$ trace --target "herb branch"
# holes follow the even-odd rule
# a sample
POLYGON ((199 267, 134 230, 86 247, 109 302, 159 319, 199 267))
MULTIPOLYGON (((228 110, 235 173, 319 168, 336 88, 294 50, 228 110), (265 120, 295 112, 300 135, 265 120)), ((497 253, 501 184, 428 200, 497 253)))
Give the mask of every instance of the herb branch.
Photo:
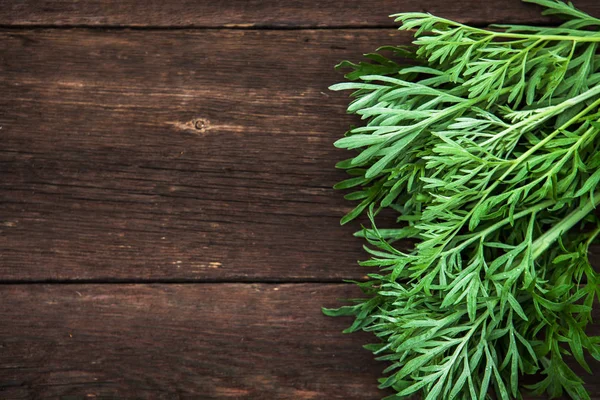
POLYGON ((354 90, 348 112, 359 115, 364 122, 335 143, 336 147, 357 151, 354 157, 338 163, 351 177, 335 186, 339 189, 354 189, 345 198, 360 203, 341 220, 344 224, 366 212, 371 224, 356 235, 365 238, 370 259, 360 263, 373 269, 368 281, 357 283, 368 296, 336 310, 325 309, 327 315, 353 315, 356 319, 347 332, 363 330, 375 333, 380 342, 366 347, 390 364, 380 385, 395 390, 392 400, 422 394, 424 399, 519 399, 525 391, 557 397, 565 393, 575 399, 590 399, 581 380, 566 363, 571 357, 590 373, 585 353, 600 361, 600 337, 588 336, 585 329, 592 321, 592 306, 600 296, 600 278, 588 259, 589 248, 600 232, 600 219, 593 213, 600 202, 600 53, 600 20, 558 0, 523 0, 545 7, 545 14, 562 16, 567 21, 557 27, 495 25, 483 30, 424 13, 394 14, 402 29, 414 31, 413 47, 384 47, 360 63, 342 62, 339 67, 348 70, 346 82, 332 86, 331 90, 354 90), (397 227, 380 230, 374 221, 384 207, 397 212, 397 227), (541 375, 536 385, 520 386, 522 375, 541 375), (397 61, 411 59, 410 66, 397 61))

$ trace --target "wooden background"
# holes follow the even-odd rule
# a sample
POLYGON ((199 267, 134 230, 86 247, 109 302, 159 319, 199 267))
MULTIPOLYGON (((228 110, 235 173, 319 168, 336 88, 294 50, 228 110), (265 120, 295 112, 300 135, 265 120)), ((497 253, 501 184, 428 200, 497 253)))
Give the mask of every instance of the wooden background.
MULTIPOLYGON (((345 115, 346 93, 330 93, 326 87, 342 79, 332 66, 343 59, 355 59, 381 45, 409 43, 410 36, 396 31, 389 13, 423 10, 477 25, 499 22, 550 24, 557 22, 540 16, 538 8, 515 0, 459 1, 437 0, 308 1, 260 0, 201 1, 185 0, 0 0, 0 399, 60 399, 107 398, 164 399, 190 398, 311 399, 378 399, 384 394, 376 389, 376 380, 385 366, 360 347, 371 339, 368 334, 341 335, 349 320, 322 317, 319 307, 339 305, 338 299, 360 294, 343 279, 361 279, 366 271, 354 263, 363 256, 360 240, 351 236, 358 226, 339 227, 338 220, 351 205, 330 188, 345 175, 332 166, 348 155, 331 145, 355 119, 345 115)), ((600 1, 579 0, 574 4, 591 13, 600 16, 600 1)), ((600 375, 584 376, 595 399, 600 399, 600 375)))

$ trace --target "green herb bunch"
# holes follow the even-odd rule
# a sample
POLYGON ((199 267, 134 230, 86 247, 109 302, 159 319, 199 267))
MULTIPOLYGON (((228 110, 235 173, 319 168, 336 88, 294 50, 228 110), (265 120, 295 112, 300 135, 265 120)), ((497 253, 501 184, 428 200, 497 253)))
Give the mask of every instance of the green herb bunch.
POLYGON ((596 187, 600 181, 600 20, 557 0, 523 0, 546 7, 546 12, 567 19, 560 27, 497 25, 483 30, 424 13, 403 13, 394 16, 404 30, 416 30, 414 46, 382 48, 359 64, 343 62, 338 67, 350 69, 347 82, 331 86, 333 90, 353 90, 354 99, 347 110, 362 117, 364 124, 350 130, 335 146, 357 151, 355 157, 337 164, 352 176, 335 187, 341 189, 355 188, 345 197, 360 204, 342 219, 343 224, 366 212, 372 224, 356 235, 366 238, 371 259, 360 263, 376 269, 366 282, 356 282, 368 296, 338 309, 324 311, 329 315, 354 315, 356 320, 347 331, 372 331, 381 341, 366 347, 390 364, 380 385, 397 393, 388 399, 403 399, 419 393, 425 399, 521 399, 523 389, 557 398, 565 392, 575 399, 589 399, 581 378, 565 363, 572 358, 590 373, 586 354, 600 361, 600 337, 586 335, 595 299, 600 298, 600 278, 589 262, 588 250, 600 232, 600 219, 593 213, 600 200, 596 187), (377 229, 374 220, 384 207, 397 213, 397 228, 377 229), (524 375, 538 375, 536 384, 521 387, 519 380, 524 375))

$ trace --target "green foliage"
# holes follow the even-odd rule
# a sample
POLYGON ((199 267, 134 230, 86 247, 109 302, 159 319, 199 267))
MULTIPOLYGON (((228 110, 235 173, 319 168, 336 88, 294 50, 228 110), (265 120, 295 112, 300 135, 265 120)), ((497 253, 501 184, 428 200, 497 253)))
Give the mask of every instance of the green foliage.
POLYGON ((600 360, 600 338, 586 335, 586 328, 592 321, 592 305, 600 295, 600 278, 588 261, 588 248, 600 232, 600 219, 593 214, 600 197, 597 187, 600 180, 600 62, 600 21, 558 0, 524 0, 546 7, 545 13, 558 15, 568 20, 558 28, 499 25, 487 29, 475 28, 424 13, 403 13, 394 16, 404 30, 415 30, 414 47, 384 47, 359 64, 344 62, 339 67, 350 70, 346 82, 332 86, 332 90, 354 90, 348 112, 359 115, 364 122, 335 143, 337 147, 357 151, 355 156, 336 165, 352 176, 335 188, 355 190, 345 197, 360 204, 341 220, 343 224, 366 212, 372 224, 356 235, 365 238, 371 258, 360 264, 376 269, 367 282, 358 283, 368 297, 336 310, 324 310, 329 315, 353 315, 356 321, 347 331, 372 331, 381 341, 367 347, 390 364, 380 387, 396 390, 398 400, 419 393, 426 399, 521 399, 520 377, 527 374, 541 374, 541 381, 524 389, 557 397, 565 393, 576 399, 589 399, 581 380, 564 361, 572 358, 589 371, 586 354, 600 360), (396 211, 398 227, 378 230, 374 220, 383 207, 396 211), (397 60, 411 58, 410 65, 402 65, 397 60), (403 251, 393 243, 403 239, 403 251))

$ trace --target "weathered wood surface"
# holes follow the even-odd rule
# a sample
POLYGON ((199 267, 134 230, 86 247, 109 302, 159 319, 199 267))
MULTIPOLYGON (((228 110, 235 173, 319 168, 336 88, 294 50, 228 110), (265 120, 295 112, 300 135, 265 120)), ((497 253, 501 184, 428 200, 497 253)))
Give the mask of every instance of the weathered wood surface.
MULTIPOLYGON (((183 27, 239 27, 246 28, 271 27, 390 27, 395 25, 388 15, 400 12, 415 11, 425 11, 472 24, 503 23, 548 23, 552 20, 540 16, 540 8, 517 0, 477 0, 459 1, 437 0, 375 0, 371 1, 335 0, 314 1, 252 0, 212 1, 172 0, 168 1, 156 0, 141 1, 135 0, 87 0, 83 1, 45 0, 1 0, 0 5, 0 25, 89 26, 183 27)), ((600 3, 595 0, 574 0, 575 5, 588 12, 600 14, 600 3)))
MULTIPOLYGON (((168 282, 322 282, 361 278, 367 270, 354 264, 362 256, 361 241, 350 236, 355 227, 337 227, 337 221, 350 205, 330 187, 345 176, 332 165, 347 154, 330 145, 354 119, 344 114, 347 97, 328 92, 326 87, 342 78, 331 67, 344 58, 355 59, 383 44, 408 43, 410 35, 389 29, 254 30, 258 28, 393 28, 389 14, 402 11, 426 11, 470 23, 556 23, 539 15, 539 8, 516 0, 488 1, 405 0, 290 2, 279 1, 103 0, 0 0, 0 163, 0 282, 65 281, 110 282, 164 282, 160 284, 0 284, 0 399, 37 399, 128 398, 377 399, 386 394, 376 389, 376 379, 385 367, 360 346, 373 339, 367 334, 341 335, 349 320, 322 317, 319 307, 339 305, 338 299, 358 295, 353 285, 316 283, 276 284, 164 284, 168 282), (196 30, 46 29, 76 27, 195 28, 245 28, 196 30)), ((600 4, 595 0, 575 0, 576 6, 600 16, 600 4)), ((600 399, 600 380, 584 375, 593 399, 600 399)))
POLYGON ((0 255, 0 280, 122 279, 135 280, 189 279, 198 280, 336 280, 361 277, 367 271, 355 264, 363 256, 361 241, 351 236, 359 225, 340 227, 337 221, 352 206, 330 187, 347 175, 333 168, 335 162, 349 155, 331 145, 355 119, 345 114, 347 94, 329 92, 327 86, 343 78, 332 67, 343 58, 357 58, 381 44, 408 41, 408 35, 389 30, 242 31, 238 30, 171 31, 20 30, 0 32, 0 255))
POLYGON ((82 398, 157 399, 193 398, 200 399, 379 399, 385 392, 378 391, 376 379, 385 366, 374 361, 370 353, 360 347, 372 338, 366 334, 342 335, 342 331, 352 320, 324 317, 319 307, 339 305, 338 298, 356 297, 360 293, 351 285, 294 284, 288 285, 261 284, 133 285, 55 285, 1 285, 0 293, 0 396, 3 400, 18 399, 37 399, 82 398))

